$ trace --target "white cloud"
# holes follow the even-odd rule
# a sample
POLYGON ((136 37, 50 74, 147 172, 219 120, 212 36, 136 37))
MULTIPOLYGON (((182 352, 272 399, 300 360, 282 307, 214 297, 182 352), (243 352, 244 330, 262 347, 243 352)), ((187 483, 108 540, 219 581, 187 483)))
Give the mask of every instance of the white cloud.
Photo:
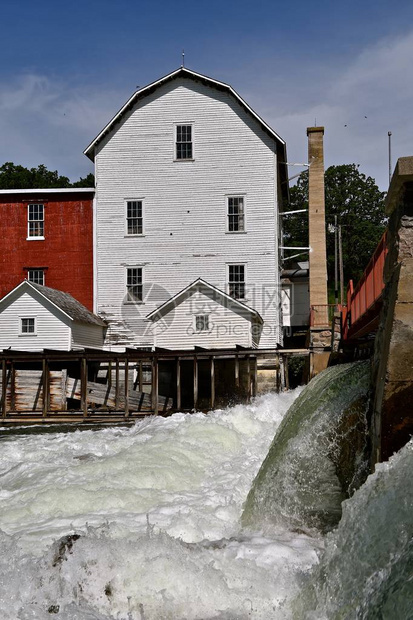
POLYGON ((0 162, 10 161, 30 167, 44 163, 48 168, 70 177, 73 181, 92 170, 92 165, 83 154, 83 150, 112 116, 122 103, 126 95, 112 90, 101 91, 97 89, 75 87, 58 80, 52 80, 44 76, 31 74, 19 77, 10 84, 3 84, 0 89, 0 133, 2 137, 0 145, 0 162))
MULTIPOLYGON (((392 131, 393 167, 397 157, 413 154, 413 123, 411 117, 413 90, 411 71, 413 56, 413 31, 396 38, 380 41, 366 49, 345 66, 343 60, 337 69, 333 56, 318 67, 305 58, 299 59, 299 65, 286 66, 285 75, 281 76, 279 55, 274 61, 274 71, 268 58, 261 75, 245 73, 232 81, 230 71, 227 66, 225 77, 238 89, 241 83, 240 93, 287 142, 289 161, 305 161, 307 156, 306 127, 316 123, 325 126, 325 164, 358 163, 362 171, 374 177, 382 189, 387 189, 388 179, 387 131, 392 131)), ((132 93, 128 91, 121 92, 110 87, 101 88, 92 84, 82 87, 40 75, 28 74, 17 78, 11 83, 0 85, 0 163, 7 161, 33 166, 43 163, 50 168, 75 179, 91 170, 91 165, 83 154, 83 150, 132 93)))
POLYGON ((392 156, 393 169, 397 158, 413 154, 413 121, 412 117, 413 85, 411 78, 411 69, 413 61, 413 31, 405 36, 382 41, 364 51, 345 69, 326 81, 320 76, 320 80, 315 82, 313 74, 307 84, 308 98, 314 101, 314 92, 320 87, 318 103, 307 107, 305 97, 299 109, 295 100, 293 107, 294 114, 270 114, 266 117, 272 125, 286 139, 290 161, 302 161, 306 154, 306 127, 314 124, 316 118, 317 124, 325 126, 325 151, 326 165, 345 163, 359 163, 362 171, 374 177, 383 191, 388 186, 388 131, 392 131, 392 156))

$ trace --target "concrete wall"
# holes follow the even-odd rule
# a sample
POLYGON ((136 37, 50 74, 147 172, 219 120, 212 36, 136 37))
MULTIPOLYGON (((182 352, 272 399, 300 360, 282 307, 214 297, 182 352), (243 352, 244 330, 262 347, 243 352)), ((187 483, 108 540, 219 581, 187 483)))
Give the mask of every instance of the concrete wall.
POLYGON ((413 232, 413 157, 399 158, 386 201, 387 212, 390 216, 387 239, 388 247, 384 276, 386 287, 384 293, 380 325, 375 344, 372 377, 373 402, 372 423, 373 464, 387 459, 407 442, 413 433, 413 232))

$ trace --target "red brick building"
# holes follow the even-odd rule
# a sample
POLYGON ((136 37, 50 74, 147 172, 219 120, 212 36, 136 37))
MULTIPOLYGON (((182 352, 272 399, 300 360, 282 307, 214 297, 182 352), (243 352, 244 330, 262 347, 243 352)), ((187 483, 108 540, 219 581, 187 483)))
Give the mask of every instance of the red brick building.
POLYGON ((0 208, 2 227, 0 259, 0 299, 24 279, 69 293, 93 312, 93 204, 94 190, 81 188, 60 189, 0 190, 0 208))

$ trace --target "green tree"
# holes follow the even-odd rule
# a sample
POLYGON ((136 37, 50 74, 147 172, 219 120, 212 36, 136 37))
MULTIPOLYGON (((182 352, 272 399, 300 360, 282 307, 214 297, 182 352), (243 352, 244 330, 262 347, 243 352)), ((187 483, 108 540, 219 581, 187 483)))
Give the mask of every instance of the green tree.
POLYGON ((95 178, 93 173, 89 173, 86 177, 82 177, 76 182, 72 183, 72 187, 95 187, 95 178))
MULTIPOLYGON (((342 227, 342 234, 344 277, 345 282, 352 278, 355 282, 359 279, 368 263, 385 229, 384 200, 385 193, 380 191, 372 177, 366 177, 355 164, 330 166, 325 173, 326 224, 328 276, 330 284, 334 283, 334 262, 335 258, 334 247, 335 242, 333 233, 328 231, 334 223, 334 216, 337 215, 338 222, 342 227)), ((308 216, 304 213, 283 217, 284 231, 284 246, 308 246, 308 216)), ((297 183, 290 191, 290 206, 288 210, 308 209, 308 170, 300 175, 297 183)))
POLYGON ((90 187, 94 187, 94 175, 91 173, 72 184, 68 177, 59 175, 58 171, 49 171, 43 164, 29 169, 11 162, 6 162, 0 168, 0 189, 25 189, 48 188, 90 187))

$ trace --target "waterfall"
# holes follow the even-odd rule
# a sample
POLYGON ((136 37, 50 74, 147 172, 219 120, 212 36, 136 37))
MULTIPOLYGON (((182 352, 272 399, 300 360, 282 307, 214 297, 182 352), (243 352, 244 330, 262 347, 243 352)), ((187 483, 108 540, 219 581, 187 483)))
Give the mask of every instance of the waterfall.
POLYGON ((4 620, 286 620, 355 619, 407 620, 412 606, 412 561, 413 443, 366 478, 366 396, 368 388, 368 363, 330 368, 305 388, 288 393, 261 396, 251 403, 204 414, 176 414, 168 418, 149 418, 131 427, 63 432, 58 429, 0 429, 0 617, 4 620))
POLYGON ((310 382, 289 410, 278 430, 265 460, 249 493, 243 517, 243 525, 264 526, 274 524, 307 530, 315 527, 324 532, 336 526, 341 516, 341 502, 350 496, 367 476, 367 419, 369 379, 369 362, 331 366, 310 382))

